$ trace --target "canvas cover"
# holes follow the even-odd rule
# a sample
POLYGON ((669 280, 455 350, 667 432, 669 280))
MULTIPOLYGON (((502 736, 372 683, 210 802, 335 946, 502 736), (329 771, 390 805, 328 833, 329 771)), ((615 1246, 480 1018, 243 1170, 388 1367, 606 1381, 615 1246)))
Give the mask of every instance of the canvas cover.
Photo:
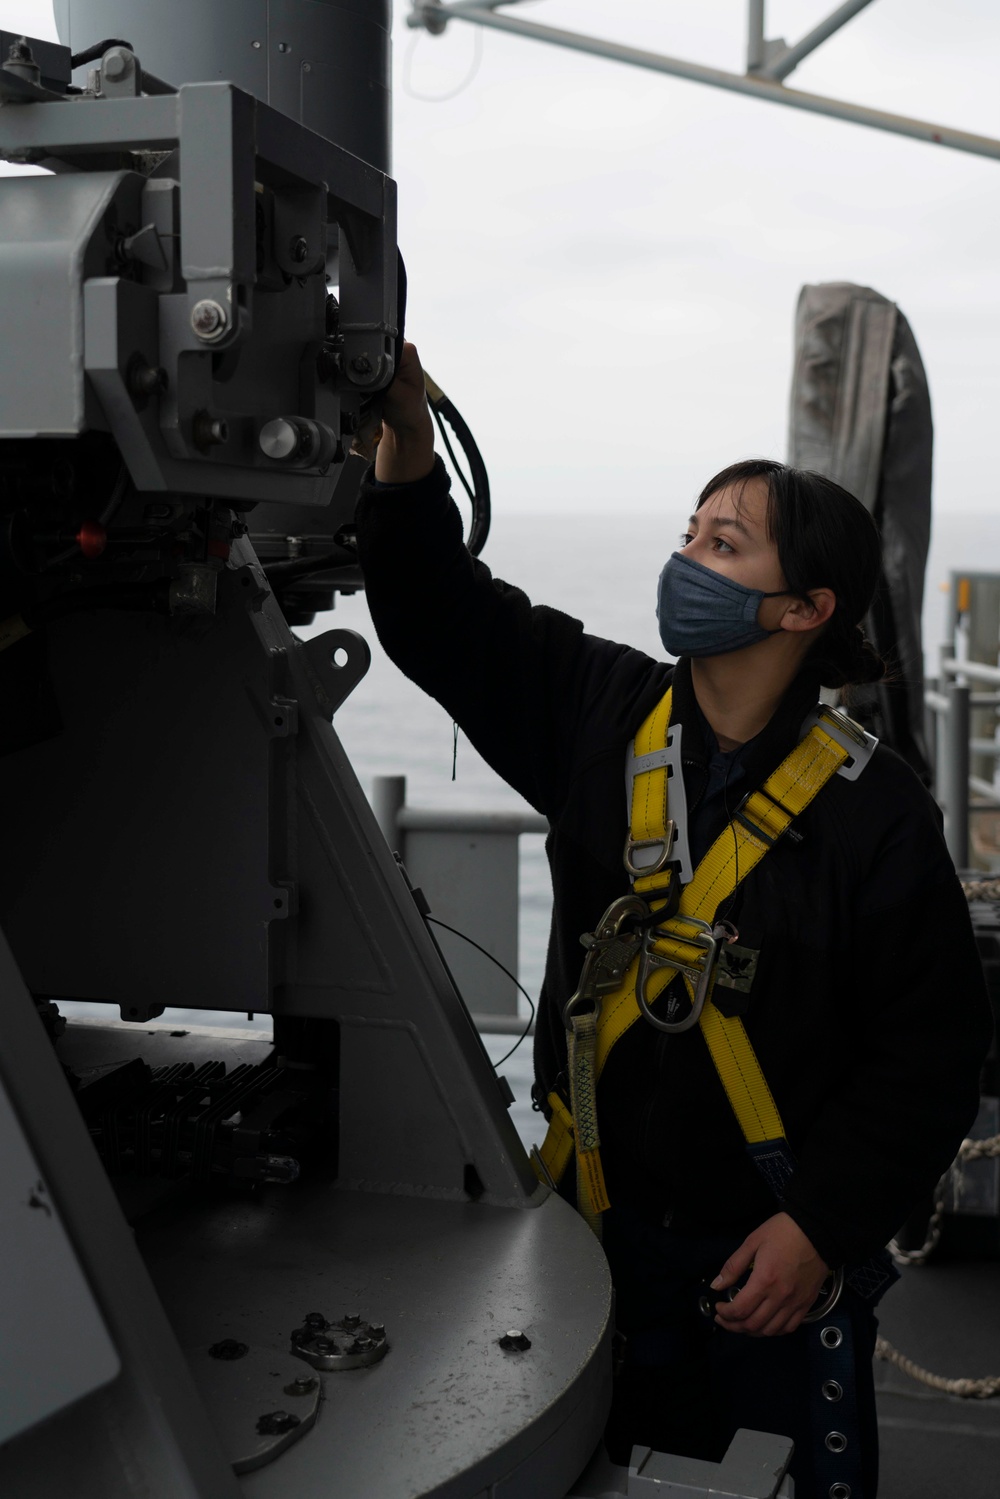
POLYGON ((872 289, 848 282, 803 286, 797 305, 789 432, 789 463, 822 472, 858 497, 875 518, 882 538, 882 579, 876 600, 864 628, 893 669, 893 681, 853 691, 850 711, 906 759, 925 781, 930 781, 923 726, 923 664, 921 618, 931 515, 932 419, 927 381, 920 354, 907 320, 894 303, 872 289))

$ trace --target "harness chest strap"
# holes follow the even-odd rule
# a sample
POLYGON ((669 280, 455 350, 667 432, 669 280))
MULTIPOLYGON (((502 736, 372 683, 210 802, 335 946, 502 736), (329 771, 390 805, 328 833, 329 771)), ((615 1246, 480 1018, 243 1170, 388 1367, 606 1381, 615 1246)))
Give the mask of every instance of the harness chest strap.
MULTIPOLYGON (((662 923, 652 949, 660 963, 646 979, 647 998, 651 1003, 675 978, 681 965, 690 967, 705 959, 689 917, 711 926, 719 909, 828 781, 851 758, 842 736, 827 732, 821 720, 812 724, 808 732, 759 789, 751 794, 710 848, 681 893, 676 914, 662 923)), ((778 1191, 791 1162, 780 1115, 740 1017, 723 1015, 708 997, 698 1021, 719 1077, 756 1163, 778 1191)), ((631 812, 631 844, 660 845, 666 855, 673 834, 668 815, 668 766, 656 765, 634 776, 631 812)), ((637 989, 641 958, 635 958, 618 988, 604 998, 597 1021, 593 1080, 595 1085, 615 1044, 640 1017, 637 989)), ((556 1093, 549 1094, 552 1121, 539 1155, 543 1178, 559 1181, 575 1148, 572 1117, 556 1093)), ((634 744, 634 760, 656 752, 665 742, 672 700, 669 690, 641 727, 634 744)), ((634 879, 634 891, 644 896, 653 912, 666 907, 674 874, 664 865, 634 879)), ((695 985, 686 973, 683 979, 693 1003, 695 985)), ((587 1218, 603 1209, 591 1198, 587 1218)), ((589 1173, 578 1171, 585 1184, 589 1173)), ((592 1144, 587 1154, 600 1153, 592 1144)))

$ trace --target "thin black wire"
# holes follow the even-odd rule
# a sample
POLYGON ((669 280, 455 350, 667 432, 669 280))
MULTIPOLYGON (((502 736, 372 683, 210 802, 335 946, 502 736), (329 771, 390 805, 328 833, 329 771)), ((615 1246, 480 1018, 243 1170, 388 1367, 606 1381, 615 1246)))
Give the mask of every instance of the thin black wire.
POLYGON ((475 496, 472 488, 463 471, 459 465, 440 412, 436 408, 432 407, 433 414, 445 445, 448 455, 461 483, 465 490, 470 501, 475 505, 475 496))
POLYGON ((728 798, 729 779, 735 760, 735 756, 728 761, 724 782, 723 791, 724 812, 728 825, 731 827, 734 841, 734 886, 725 910, 722 914, 717 913, 716 924, 726 920, 735 902, 739 884, 739 841, 733 818, 730 813, 728 798))
POLYGON ((502 963, 467 934, 428 914, 425 919, 451 932, 475 948, 499 968, 515 985, 528 1002, 531 1012, 527 1025, 512 1048, 497 1062, 493 1064, 495 1071, 511 1057, 528 1035, 535 1018, 536 1007, 527 991, 502 963))

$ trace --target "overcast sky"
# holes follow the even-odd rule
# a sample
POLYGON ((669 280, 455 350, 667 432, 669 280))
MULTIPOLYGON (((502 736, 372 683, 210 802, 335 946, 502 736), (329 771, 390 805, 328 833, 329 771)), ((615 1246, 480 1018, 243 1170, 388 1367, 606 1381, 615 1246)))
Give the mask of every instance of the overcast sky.
MULTIPOLYGON (((496 504, 508 509, 590 511, 683 505, 712 471, 748 453, 784 457, 793 311, 801 283, 832 279, 864 282, 897 301, 911 322, 928 370, 936 420, 936 509, 1000 509, 994 437, 1000 405, 1000 307, 996 262, 1000 233, 1000 164, 511 37, 454 22, 440 39, 406 29, 407 0, 397 0, 395 24, 395 172, 400 188, 400 239, 410 274, 409 329, 429 367, 472 425, 488 463, 496 504), (433 105, 413 96, 452 92, 467 77, 479 54, 479 67, 458 97, 433 105)), ((992 0, 876 0, 789 78, 789 85, 1000 137, 1000 7, 992 0)), ((527 17, 734 70, 744 69, 745 0, 531 0, 517 11, 527 17)), ((831 9, 835 0, 770 0, 767 33, 794 40, 831 9)), ((0 27, 53 35, 50 4, 1 2, 0 27)))

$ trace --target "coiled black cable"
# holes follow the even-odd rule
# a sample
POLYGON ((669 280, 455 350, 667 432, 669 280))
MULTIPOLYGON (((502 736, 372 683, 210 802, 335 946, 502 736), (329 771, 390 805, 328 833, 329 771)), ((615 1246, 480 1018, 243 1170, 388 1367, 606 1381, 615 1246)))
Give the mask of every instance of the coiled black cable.
POLYGON ((447 453, 472 505, 472 520, 467 543, 468 549, 474 557, 479 555, 488 538, 491 518, 490 493, 487 470, 471 430, 453 403, 425 370, 424 378, 429 405, 442 437, 447 453), (450 425, 466 457, 471 477, 471 485, 460 465, 445 427, 445 420, 450 425))

